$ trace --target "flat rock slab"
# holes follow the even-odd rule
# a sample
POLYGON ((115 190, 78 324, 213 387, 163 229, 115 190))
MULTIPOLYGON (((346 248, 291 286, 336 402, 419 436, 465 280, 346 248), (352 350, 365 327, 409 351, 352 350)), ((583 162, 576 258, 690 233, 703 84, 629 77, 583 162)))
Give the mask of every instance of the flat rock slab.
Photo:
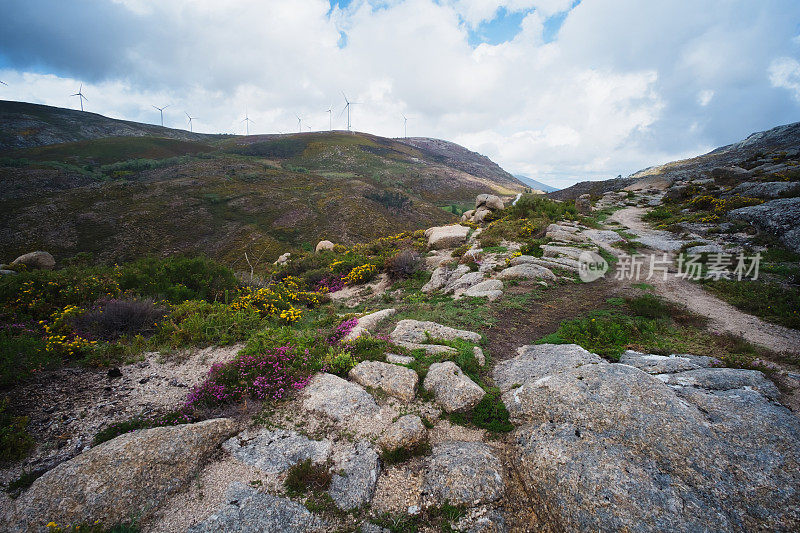
POLYGON ((432 355, 445 354, 456 354, 457 350, 452 347, 444 345, 407 342, 397 340, 393 340, 393 343, 409 350, 423 350, 427 353, 432 355))
POLYGON ((473 286, 477 285, 483 281, 485 277, 484 273, 476 271, 477 272, 469 272, 455 280, 449 281, 445 286, 442 292, 446 294, 452 294, 459 295, 466 290, 473 286))
POLYGON ((379 442, 382 447, 387 450, 406 449, 411 449, 423 443, 427 435, 427 431, 419 416, 409 414, 401 417, 389 426, 386 431, 382 436, 379 442))
POLYGON ((517 350, 518 356, 498 363, 493 369, 493 378, 497 387, 504 392, 531 380, 536 380, 551 374, 560 372, 587 364, 605 364, 603 359, 575 344, 561 345, 547 344, 523 346, 517 350))
POLYGON ((579 260, 581 254, 587 251, 597 251, 597 249, 592 247, 584 247, 580 248, 565 246, 542 245, 541 248, 545 257, 567 257, 575 260, 579 260))
POLYGON ((202 522, 188 529, 188 533, 247 532, 276 532, 301 533, 317 531, 323 531, 326 525, 322 520, 311 513, 302 505, 287 498, 278 497, 258 491, 239 482, 233 482, 226 491, 227 503, 202 522))
POLYGON ((338 422, 350 421, 355 418, 373 418, 379 415, 380 409, 372 396, 360 386, 332 374, 320 373, 315 376, 303 391, 303 409, 325 415, 338 422))
POLYGON ((780 396, 780 392, 773 382, 766 378, 762 372, 755 370, 728 368, 701 368, 670 374, 662 374, 657 376, 669 385, 687 387, 697 387, 709 390, 727 390, 747 388, 752 388, 771 400, 775 400, 780 396))
POLYGON ((423 484, 423 491, 428 501, 435 505, 446 501, 453 505, 464 505, 470 507, 495 501, 503 496, 505 487, 502 464, 486 444, 479 442, 449 442, 434 446, 431 455, 427 461, 423 484))
POLYGON ((428 239, 428 245, 430 249, 436 249, 451 248, 459 246, 465 243, 470 228, 466 226, 456 225, 433 227, 425 231, 425 235, 428 239))
POLYGON ((448 265, 443 265, 439 266, 433 270, 430 280, 421 288, 421 292, 428 293, 443 289, 449 283, 453 283, 461 277, 470 272, 469 266, 460 263, 457 267, 452 268, 448 265))
POLYGON ((362 335, 370 333, 380 322, 388 318, 396 313, 396 309, 390 308, 371 313, 358 318, 357 325, 342 339, 345 341, 353 340, 362 335))
POLYGON ((446 412, 464 412, 470 410, 479 403, 485 394, 484 390, 471 379, 452 361, 447 361, 442 363, 435 363, 430 366, 423 385, 426 390, 433 392, 436 401, 446 412))
POLYGON ((310 459, 315 463, 324 463, 328 458, 331 452, 331 442, 327 439, 319 441, 312 440, 294 431, 279 429, 273 430, 264 429, 257 431, 247 430, 223 443, 223 448, 234 456, 237 460, 260 469, 271 474, 277 474, 285 471, 297 463, 310 459))
POLYGON ((536 509, 569 531, 712 531, 797 530, 800 525, 800 419, 753 388, 753 376, 737 381, 741 388, 722 390, 720 383, 734 384, 721 373, 707 380, 700 378, 727 369, 711 368, 667 374, 670 378, 688 373, 697 385, 670 388, 657 377, 625 364, 586 364, 543 375, 535 371, 527 382, 502 394, 513 422, 519 426, 513 437, 514 460, 523 482, 536 489, 542 500, 536 509))
POLYGON ((659 374, 672 373, 708 367, 713 365, 717 360, 710 357, 674 354, 667 356, 648 354, 628 350, 621 355, 619 363, 630 365, 650 374, 659 374))
POLYGON ((398 365, 409 365, 415 361, 414 357, 409 356, 405 356, 396 354, 390 354, 392 353, 386 355, 387 362, 398 365))
POLYGON ((365 441, 361 441, 337 459, 334 469, 336 473, 332 477, 329 494, 337 506, 345 511, 362 507, 371 501, 380 471, 380 465, 377 452, 365 441))
POLYGON ((461 339, 476 343, 480 342, 481 336, 477 333, 453 328, 429 321, 420 321, 407 319, 399 321, 390 336, 393 342, 395 341, 423 344, 428 343, 430 339, 435 339, 451 341, 461 339))
POLYGON ((588 229, 582 232, 589 240, 599 244, 611 244, 626 240, 618 233, 611 230, 606 230, 588 229))
POLYGON ((491 302, 502 296, 503 282, 497 279, 489 279, 472 286, 460 293, 459 297, 487 297, 491 302))
POLYGON ((551 270, 546 267, 532 263, 524 263, 508 267, 500 272, 497 277, 502 280, 517 279, 542 279, 555 281, 556 277, 551 270))
POLYGON ((229 418, 206 420, 199 423, 147 429, 124 434, 97 446, 55 467, 37 479, 15 502, 15 510, 4 531, 41 531, 50 520, 60 524, 76 524, 98 520, 106 525, 120 523, 149 512, 163 502, 167 496, 179 490, 201 466, 235 430, 235 423, 229 418))
POLYGON ((350 370, 349 378, 363 386, 382 390, 390 395, 406 401, 413 401, 415 396, 419 377, 413 370, 393 364, 376 361, 363 361, 350 370))

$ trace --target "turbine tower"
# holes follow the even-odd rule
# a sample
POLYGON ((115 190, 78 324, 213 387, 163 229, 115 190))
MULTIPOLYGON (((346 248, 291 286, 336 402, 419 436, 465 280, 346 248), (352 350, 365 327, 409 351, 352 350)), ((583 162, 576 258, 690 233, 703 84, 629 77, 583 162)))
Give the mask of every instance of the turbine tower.
POLYGON ((152 107, 160 111, 161 126, 163 127, 164 126, 163 119, 163 110, 170 106, 170 104, 167 105, 162 107, 158 107, 154 105, 152 107))
POLYGON ((187 112, 186 115, 188 119, 188 123, 190 128, 190 132, 193 132, 193 120, 199 118, 197 117, 191 117, 187 112))
POLYGON ((407 124, 408 118, 403 114, 402 114, 404 121, 404 138, 408 139, 407 132, 407 124))
POLYGON ((252 123, 254 124, 254 120, 253 122, 249 117, 247 107, 246 109, 246 113, 245 118, 240 122, 244 122, 246 125, 246 135, 250 136, 249 135, 249 124, 252 123))
POLYGON ((361 104, 358 102, 350 102, 343 91, 342 94, 345 100, 346 104, 340 114, 341 115, 346 109, 347 113, 347 130, 351 132, 351 120, 350 109, 352 105, 361 104))
POLYGON ((81 84, 78 92, 71 95, 72 96, 78 96, 80 100, 81 111, 84 111, 83 102, 85 100, 89 101, 88 100, 82 93, 82 84, 81 84))
POLYGON ((300 115, 296 115, 296 116, 298 120, 298 132, 301 133, 302 133, 302 121, 301 117, 298 116, 300 115))
POLYGON ((328 110, 326 111, 329 115, 329 131, 332 131, 332 114, 333 108, 332 110, 332 105, 330 105, 328 110))

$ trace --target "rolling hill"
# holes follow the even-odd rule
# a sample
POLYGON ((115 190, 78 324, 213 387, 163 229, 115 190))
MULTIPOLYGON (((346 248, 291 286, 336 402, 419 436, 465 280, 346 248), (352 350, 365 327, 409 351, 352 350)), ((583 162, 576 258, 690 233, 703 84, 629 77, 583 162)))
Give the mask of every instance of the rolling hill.
POLYGON ((0 155, 0 260, 8 261, 17 255, 36 249, 48 250, 60 260, 80 252, 90 252, 101 261, 119 261, 150 254, 203 253, 243 267, 245 251, 270 261, 285 251, 313 246, 320 238, 350 244, 393 233, 455 221, 453 207, 468 204, 480 193, 512 195, 525 186, 488 159, 449 142, 427 139, 392 140, 362 133, 320 132, 286 135, 212 136, 110 119, 98 115, 29 104, 0 102, 0 136, 4 143, 0 155), (26 127, 33 130, 28 136, 20 134, 26 127))
POLYGON ((538 181, 523 175, 514 175, 514 177, 535 190, 542 191, 546 193, 553 192, 559 190, 558 188, 550 186, 538 181))

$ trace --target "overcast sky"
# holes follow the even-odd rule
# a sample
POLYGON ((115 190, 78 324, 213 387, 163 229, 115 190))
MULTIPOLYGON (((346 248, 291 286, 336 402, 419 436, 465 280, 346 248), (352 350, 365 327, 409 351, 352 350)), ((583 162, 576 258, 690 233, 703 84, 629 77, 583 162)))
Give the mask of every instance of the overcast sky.
POLYGON ((352 122, 355 130, 393 137, 403 135, 403 114, 409 117, 408 135, 449 139, 489 156, 507 170, 562 187, 581 180, 625 175, 650 165, 702 153, 757 131, 800 120, 800 1, 794 0, 268 0, 3 0, 0 21, 0 81, 0 98, 79 108, 78 98, 69 96, 83 84, 87 110, 118 118, 158 124, 159 114, 151 105, 165 106, 165 126, 187 128, 185 112, 195 116, 194 131, 244 133, 245 109, 253 121, 250 133, 297 132, 297 114, 313 129, 328 129, 330 105, 334 129, 346 128, 341 90, 360 105, 353 106, 352 122))

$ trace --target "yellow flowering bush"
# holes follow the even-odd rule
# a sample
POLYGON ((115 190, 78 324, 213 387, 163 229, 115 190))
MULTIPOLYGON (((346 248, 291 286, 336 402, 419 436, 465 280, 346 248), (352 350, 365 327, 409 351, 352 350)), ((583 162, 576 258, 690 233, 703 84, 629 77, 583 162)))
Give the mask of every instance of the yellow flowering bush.
POLYGON ((46 351, 53 353, 60 353, 67 356, 73 356, 96 344, 96 341, 92 341, 84 338, 71 332, 70 320, 84 313, 85 309, 72 305, 67 305, 62 309, 54 313, 51 317, 51 322, 44 321, 40 321, 40 325, 42 325, 46 336, 46 351))
POLYGON ((323 294, 317 292, 301 291, 297 279, 288 277, 279 283, 274 283, 264 288, 255 289, 247 288, 242 289, 240 296, 230 304, 230 308, 236 311, 241 310, 255 310, 263 317, 277 317, 289 323, 295 322, 302 317, 302 310, 298 307, 316 308, 322 303, 323 294))
POLYGON ((374 278, 377 272, 377 268, 374 264, 368 263, 354 268, 343 278, 346 285, 354 285, 366 282, 374 278))

